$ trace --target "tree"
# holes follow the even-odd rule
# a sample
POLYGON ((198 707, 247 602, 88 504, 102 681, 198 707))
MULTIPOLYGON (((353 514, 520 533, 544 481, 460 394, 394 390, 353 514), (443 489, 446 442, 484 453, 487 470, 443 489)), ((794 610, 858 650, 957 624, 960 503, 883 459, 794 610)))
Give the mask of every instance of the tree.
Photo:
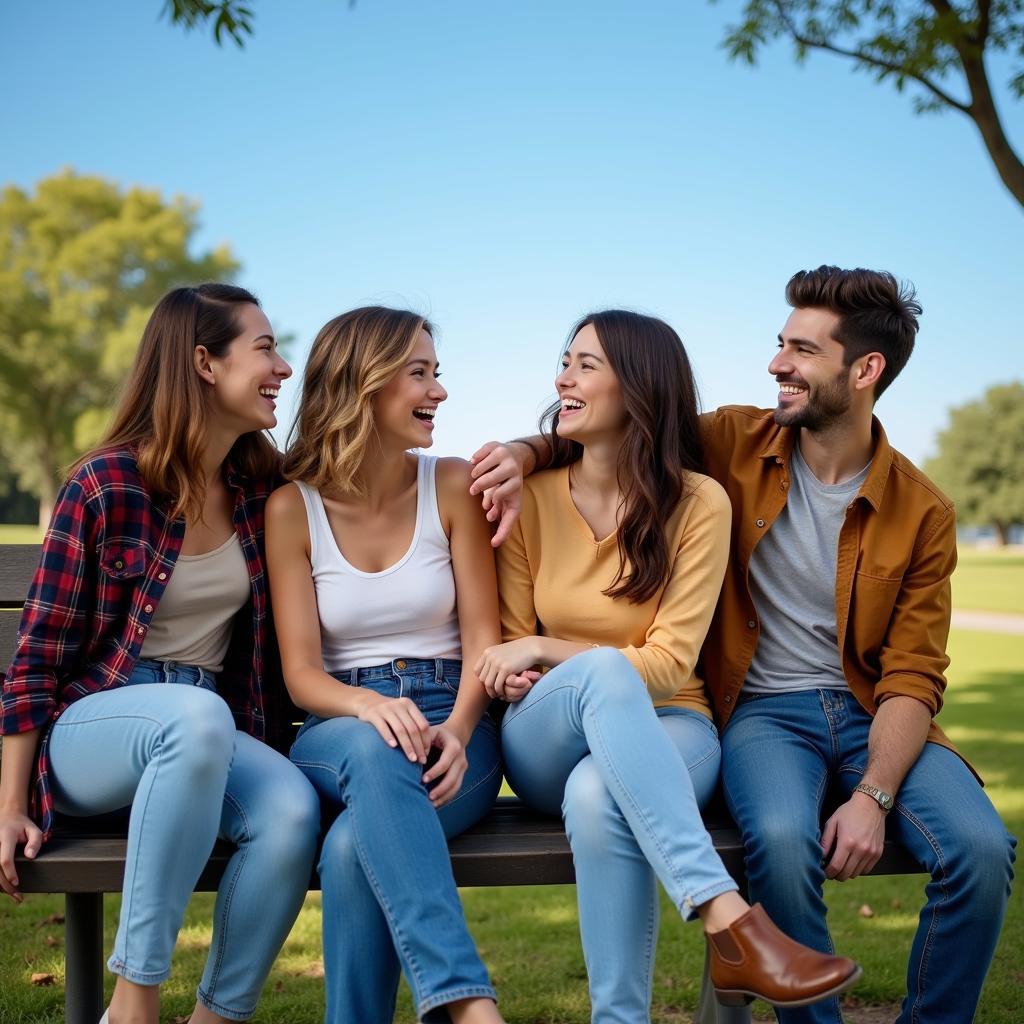
POLYGON ((967 403, 951 410, 949 426, 938 435, 938 454, 926 464, 925 470, 956 504, 959 521, 968 524, 995 526, 1000 544, 1005 544, 1011 524, 1024 522, 1024 383, 1013 382, 990 388, 981 399, 967 403))
POLYGON ((65 467, 99 438, 152 307, 167 289, 196 281, 230 279, 240 267, 225 245, 193 258, 188 251, 197 226, 198 205, 180 197, 166 203, 158 192, 135 187, 124 190, 111 181, 66 171, 38 183, 34 196, 10 185, 0 195, 0 455, 17 477, 19 487, 40 497, 40 524, 46 524, 65 467))
POLYGON ((811 50, 822 50, 853 61, 856 68, 873 74, 877 81, 891 81, 900 93, 909 86, 916 92, 914 104, 918 113, 953 109, 971 118, 1005 187, 1024 207, 1024 164, 1008 140, 996 106, 985 55, 1009 53, 1012 65, 1007 86, 1009 94, 1018 100, 1024 93, 1024 0, 756 0, 746 0, 741 24, 728 27, 724 45, 732 58, 755 64, 760 48, 781 35, 793 41, 796 59, 802 62, 811 50))
MULTIPOLYGON (((173 24, 182 25, 187 31, 212 22, 215 43, 222 45, 226 37, 232 39, 239 48, 243 48, 246 36, 252 35, 254 14, 251 0, 166 0, 162 12, 173 24)), ((354 7, 357 0, 349 0, 349 6, 354 7)))

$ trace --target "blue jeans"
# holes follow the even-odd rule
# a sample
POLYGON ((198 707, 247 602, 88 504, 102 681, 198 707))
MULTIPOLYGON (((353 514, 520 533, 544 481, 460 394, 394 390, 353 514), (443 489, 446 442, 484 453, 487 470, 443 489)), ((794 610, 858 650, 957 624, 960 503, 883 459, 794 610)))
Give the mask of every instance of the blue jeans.
MULTIPOLYGON (((832 950, 822 892, 825 876, 819 844, 822 807, 827 790, 834 786, 843 800, 849 797, 866 768, 868 733, 872 719, 847 691, 813 690, 778 695, 750 696, 740 701, 723 735, 723 779, 727 801, 743 835, 751 898, 762 902, 773 920, 793 938, 821 952, 832 950)), ((903 782, 887 821, 887 835, 905 846, 931 877, 910 957, 900 1024, 962 1024, 972 1019, 1001 927, 1010 889, 1015 844, 979 784, 959 757, 947 749, 928 742, 903 782)), ((786 1024, 842 1021, 837 998, 800 1009, 775 1011, 786 1024)))
POLYGON ((69 706, 55 722, 49 739, 56 809, 63 814, 81 816, 103 813, 131 805, 122 906, 116 939, 109 970, 141 985, 158 985, 170 975, 172 952, 187 902, 218 837, 237 845, 219 887, 214 914, 212 945, 197 998, 208 1008, 230 1019, 245 1020, 253 1014, 262 986, 300 908, 309 883, 319 823, 318 799, 309 784, 284 756, 236 728, 228 706, 214 690, 214 678, 197 667, 140 660, 125 686, 88 695, 69 706))
POLYGON ((720 763, 716 728, 705 715, 679 708, 654 709, 642 680, 625 657, 614 649, 602 648, 577 655, 544 675, 521 702, 511 705, 503 720, 502 739, 508 781, 522 798, 543 812, 563 815, 574 859, 582 943, 587 966, 594 1024, 632 1024, 649 1021, 654 952, 658 924, 657 877, 686 919, 704 902, 737 887, 715 851, 700 817, 700 807, 714 791, 720 763))
MULTIPOLYGON (((392 1022, 400 970, 406 977, 422 1020, 448 1021, 445 1003, 476 997, 497 998, 469 933, 453 878, 446 842, 483 817, 492 806, 501 782, 497 729, 486 715, 475 729, 467 750, 469 766, 456 798, 436 811, 422 782, 423 766, 409 761, 401 749, 388 747, 374 726, 352 717, 308 717, 291 750, 291 758, 312 782, 329 812, 339 811, 324 839, 319 866, 322 889, 327 1021, 333 1024, 392 1022)), ((445 722, 454 707, 462 661, 443 659, 398 659, 386 664, 337 674, 339 681, 366 688, 390 698, 407 697, 413 701, 432 725, 445 722)))

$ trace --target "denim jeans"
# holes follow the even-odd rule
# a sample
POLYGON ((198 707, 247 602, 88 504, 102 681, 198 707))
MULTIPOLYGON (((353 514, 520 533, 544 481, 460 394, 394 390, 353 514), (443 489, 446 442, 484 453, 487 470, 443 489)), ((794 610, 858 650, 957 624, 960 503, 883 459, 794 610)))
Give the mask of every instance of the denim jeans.
POLYGON ((212 945, 197 997, 206 1007, 232 1020, 251 1017, 269 970, 293 923, 308 887, 319 823, 318 801, 308 782, 282 755, 236 728, 228 706, 214 690, 214 678, 198 667, 140 660, 125 686, 88 695, 69 706, 53 724, 50 743, 56 810, 69 816, 95 815, 131 805, 123 896, 117 936, 108 966, 111 971, 141 985, 158 985, 170 975, 172 952, 188 900, 218 836, 237 845, 220 884, 215 905, 212 945))
POLYGON ((579 654, 544 675, 522 701, 509 707, 502 724, 502 740, 508 781, 522 798, 543 812, 563 815, 574 858, 582 944, 587 965, 594 1024, 637 1024, 650 1019, 651 986, 658 922, 657 877, 685 918, 691 918, 699 904, 737 887, 715 851, 700 817, 700 806, 714 792, 719 768, 719 746, 714 724, 698 712, 672 708, 655 710, 643 682, 628 660, 616 650, 603 648, 579 654))
MULTIPOLYGON (((456 798, 435 811, 422 780, 423 766, 409 761, 401 749, 388 747, 374 726, 352 717, 307 718, 291 750, 291 758, 313 783, 330 814, 340 810, 324 837, 319 867, 323 902, 323 938, 328 1024, 392 1022, 400 971, 405 973, 421 1020, 448 1021, 445 1003, 476 997, 497 998, 469 933, 453 878, 446 842, 483 817, 492 806, 502 780, 495 722, 484 715, 467 746, 468 769, 456 798)), ((413 701, 432 725, 445 722, 454 707, 462 661, 443 659, 396 659, 387 664, 336 674, 341 682, 364 687, 389 698, 406 697, 413 701)))
MULTIPOLYGON (((847 691, 815 690, 773 695, 753 695, 741 700, 723 735, 723 779, 728 803, 744 839, 751 899, 761 901, 775 922, 792 937, 820 951, 832 951, 821 888, 825 878, 820 845, 820 816, 827 789, 834 786, 845 800, 865 773, 870 717, 847 691)), ((906 995, 899 1018, 900 1024, 961 1024, 971 1021, 998 938, 1010 889, 1015 844, 979 784, 957 754, 928 742, 900 788, 886 824, 887 836, 902 843, 931 876, 908 966, 906 995)), ((780 1021, 795 1024, 842 1021, 837 999, 802 1009, 776 1011, 780 1021)))

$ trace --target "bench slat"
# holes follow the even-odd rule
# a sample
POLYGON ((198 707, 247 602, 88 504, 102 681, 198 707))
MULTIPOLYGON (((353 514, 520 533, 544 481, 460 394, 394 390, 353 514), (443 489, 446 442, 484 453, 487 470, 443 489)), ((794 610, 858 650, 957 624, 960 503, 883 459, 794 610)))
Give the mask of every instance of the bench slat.
POLYGON ((41 554, 41 545, 9 545, 0 545, 0 608, 20 608, 24 601, 41 554))

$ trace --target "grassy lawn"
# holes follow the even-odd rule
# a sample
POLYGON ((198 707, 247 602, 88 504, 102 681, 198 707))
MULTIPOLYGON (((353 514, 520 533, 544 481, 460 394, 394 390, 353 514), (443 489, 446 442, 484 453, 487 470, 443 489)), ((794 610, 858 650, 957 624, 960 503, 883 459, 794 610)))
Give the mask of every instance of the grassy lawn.
POLYGON ((0 544, 36 544, 42 542, 43 531, 35 525, 27 524, 0 524, 0 544))
POLYGON ((959 552, 959 563, 952 579, 954 608, 1024 614, 1024 551, 1018 548, 1005 551, 962 547, 959 552))
MULTIPOLYGON (((585 975, 578 939, 573 887, 464 889, 463 896, 472 930, 497 982, 507 1020, 516 1024, 586 1024, 588 1013, 585 975)), ((955 631, 951 639, 952 669, 943 725, 988 781, 988 792, 1014 834, 1024 834, 1024 637, 955 631)), ((905 964, 923 895, 924 876, 857 880, 827 887, 832 927, 839 949, 861 960, 866 977, 856 990, 856 1005, 895 1004, 901 997, 905 964), (873 910, 872 918, 858 913, 865 904, 873 910)), ((49 918, 62 910, 60 897, 31 897, 23 908, 0 903, 0 1024, 55 1024, 62 1019, 63 928, 49 918), (29 981, 32 972, 53 973, 55 984, 36 988, 29 981)), ((311 894, 269 982, 255 1021, 317 1024, 322 1018, 319 896, 311 894)), ((683 925, 665 905, 658 951, 654 1019, 667 1022, 688 1020, 696 1001, 703 956, 699 927, 683 925)), ((1018 893, 1013 899, 979 1013, 978 1024, 1013 1024, 1020 1020, 1020 993, 1024 977, 1024 906, 1018 893)), ((164 1020, 170 1022, 189 1011, 208 943, 213 896, 195 896, 177 951, 173 979, 165 986, 164 1020)), ((107 896, 107 948, 112 944, 118 900, 107 896)), ((414 1021, 407 993, 403 991, 397 1021, 414 1021)))

